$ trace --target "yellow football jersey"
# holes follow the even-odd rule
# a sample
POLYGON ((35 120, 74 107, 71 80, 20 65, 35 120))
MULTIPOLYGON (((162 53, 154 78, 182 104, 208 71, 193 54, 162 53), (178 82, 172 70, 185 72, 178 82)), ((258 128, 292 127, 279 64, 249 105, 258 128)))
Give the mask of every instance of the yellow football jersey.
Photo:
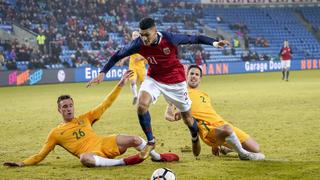
POLYGON ((42 160, 54 149, 55 145, 58 145, 62 147, 72 154, 78 157, 83 153, 88 152, 93 152, 97 151, 97 146, 101 147, 100 146, 103 142, 103 137, 98 135, 93 131, 92 127, 93 123, 97 121, 102 115, 112 104, 115 100, 121 91, 121 87, 117 86, 113 90, 104 100, 103 102, 93 109, 88 112, 76 117, 71 121, 67 123, 62 123, 55 128, 51 130, 49 134, 45 143, 39 153, 34 155, 23 161, 24 165, 31 165, 36 164, 42 160))
POLYGON ((145 69, 146 60, 141 55, 136 53, 136 54, 131 55, 129 61, 129 69, 133 69, 131 70, 138 69, 142 69, 146 70, 145 69), (141 58, 145 60, 140 60, 141 58), (138 61, 136 60, 137 58, 138 60, 138 61))
POLYGON ((205 121, 209 123, 212 123, 218 121, 224 121, 222 117, 216 113, 216 112, 212 106, 210 97, 205 93, 200 90, 196 89, 189 88, 188 90, 190 99, 192 100, 192 105, 191 109, 192 115, 195 119, 205 121))
POLYGON ((202 140, 208 145, 214 147, 216 147, 223 144, 225 142, 220 140, 216 137, 216 135, 214 129, 220 126, 227 124, 231 126, 239 139, 241 143, 245 142, 250 136, 242 130, 235 127, 231 124, 226 121, 218 114, 216 112, 212 106, 210 97, 204 92, 201 91, 201 90, 189 88, 188 90, 190 99, 192 100, 192 105, 191 109, 192 115, 198 122, 199 134, 202 140))

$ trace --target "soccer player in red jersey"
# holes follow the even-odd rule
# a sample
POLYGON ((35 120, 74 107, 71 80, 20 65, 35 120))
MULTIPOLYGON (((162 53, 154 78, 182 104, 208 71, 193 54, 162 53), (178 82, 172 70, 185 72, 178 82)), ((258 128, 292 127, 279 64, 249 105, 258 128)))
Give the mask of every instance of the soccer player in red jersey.
POLYGON ((148 17, 142 19, 139 23, 139 28, 140 38, 133 40, 130 44, 119 50, 113 55, 97 77, 90 81, 87 86, 89 86, 94 83, 98 84, 102 82, 106 74, 116 62, 125 57, 133 54, 138 53, 147 59, 149 66, 147 75, 141 86, 139 94, 137 111, 140 124, 148 140, 147 145, 141 154, 142 158, 148 158, 150 151, 155 147, 155 140, 152 132, 151 123, 151 118, 148 110, 151 103, 155 102, 162 93, 164 97, 169 103, 174 104, 180 111, 185 124, 188 126, 192 137, 192 148, 194 156, 198 156, 200 152, 200 147, 197 122, 192 118, 190 110, 192 103, 188 95, 185 73, 184 68, 178 57, 178 45, 187 44, 204 44, 213 46, 217 48, 229 45, 229 42, 224 40, 220 41, 203 35, 193 35, 175 34, 167 32, 158 32, 156 26, 154 19, 148 17))
POLYGON ((289 77, 289 72, 291 64, 292 55, 292 51, 287 40, 285 42, 284 40, 284 45, 281 49, 279 55, 280 53, 280 57, 282 69, 282 80, 284 80, 288 81, 289 77))

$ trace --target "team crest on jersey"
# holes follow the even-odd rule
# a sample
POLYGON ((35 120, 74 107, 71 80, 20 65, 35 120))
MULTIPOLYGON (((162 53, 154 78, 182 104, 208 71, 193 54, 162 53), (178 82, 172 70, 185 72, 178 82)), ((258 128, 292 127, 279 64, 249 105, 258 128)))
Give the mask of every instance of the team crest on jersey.
POLYGON ((163 51, 165 55, 169 55, 170 54, 170 50, 169 47, 165 47, 163 50, 163 51))
POLYGON ((78 125, 83 125, 84 123, 83 119, 82 121, 81 119, 79 122, 78 120, 78 125))

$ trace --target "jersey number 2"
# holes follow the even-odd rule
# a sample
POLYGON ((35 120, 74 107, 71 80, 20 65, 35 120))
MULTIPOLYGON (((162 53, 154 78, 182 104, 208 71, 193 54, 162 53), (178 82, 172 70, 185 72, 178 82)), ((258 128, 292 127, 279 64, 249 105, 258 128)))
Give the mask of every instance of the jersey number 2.
POLYGON ((203 103, 206 103, 205 97, 204 96, 200 96, 201 99, 203 103))

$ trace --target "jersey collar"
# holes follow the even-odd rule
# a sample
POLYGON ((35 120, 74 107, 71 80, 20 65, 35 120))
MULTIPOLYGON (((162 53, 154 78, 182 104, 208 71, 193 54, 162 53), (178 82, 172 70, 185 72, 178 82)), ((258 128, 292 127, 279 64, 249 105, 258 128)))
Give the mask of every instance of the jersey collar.
POLYGON ((157 40, 152 44, 150 45, 153 46, 157 46, 159 43, 160 45, 160 43, 162 39, 162 34, 159 32, 157 32, 157 40))

